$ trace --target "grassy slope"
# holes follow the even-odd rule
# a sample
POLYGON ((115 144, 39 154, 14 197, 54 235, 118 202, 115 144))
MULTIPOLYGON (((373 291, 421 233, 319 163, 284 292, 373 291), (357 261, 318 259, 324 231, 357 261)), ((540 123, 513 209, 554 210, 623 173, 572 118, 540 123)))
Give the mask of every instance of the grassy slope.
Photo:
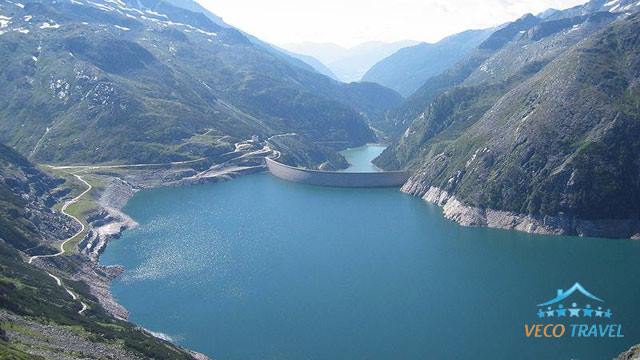
MULTIPOLYGON (((60 326, 76 328, 85 339, 124 349, 144 357, 158 359, 187 359, 191 357, 183 351, 138 330, 131 324, 111 318, 99 306, 96 299, 88 293, 86 285, 63 279, 66 285, 71 287, 82 299, 91 305, 86 317, 77 313, 80 307, 79 303, 75 301, 43 271, 25 263, 18 253, 4 242, 0 242, 0 307, 13 313, 41 323, 52 323, 60 326)), ((9 344, 5 342, 0 349, 0 359, 13 353, 18 354, 22 344, 9 344)), ((9 324, 0 324, 6 330, 12 330, 9 324)), ((29 336, 29 329, 18 329, 29 336)), ((46 338, 42 343, 46 347, 46 338)), ((30 336, 37 337, 37 333, 30 336)))
MULTIPOLYGON (((94 197, 95 191, 99 189, 101 185, 99 180, 83 174, 82 178, 92 185, 93 189, 80 198, 74 203, 68 206, 64 211, 78 220, 84 225, 84 229, 73 236, 71 240, 64 244, 64 252, 70 254, 77 253, 79 244, 89 231, 89 225, 86 220, 88 214, 98 208, 94 197)), ((55 209, 60 211, 65 202, 78 196, 84 192, 87 188, 85 184, 81 182, 69 172, 60 170, 53 170, 49 169, 52 174, 58 178, 62 178, 66 181, 60 186, 73 189, 64 199, 55 205, 55 209)))
POLYGON ((137 20, 112 12, 102 12, 88 4, 76 5, 65 2, 43 1, 26 9, 11 7, 2 10, 4 15, 12 17, 16 27, 25 15, 33 15, 31 22, 19 25, 29 29, 29 35, 10 31, 0 37, 0 59, 5 65, 0 70, 0 141, 13 145, 24 155, 33 153, 32 160, 50 163, 165 162, 194 158, 215 152, 225 142, 190 146, 192 137, 213 130, 222 136, 228 135, 240 141, 255 135, 267 136, 288 132, 302 133, 314 141, 341 141, 351 145, 364 143, 374 138, 360 113, 373 117, 402 100, 398 93, 374 84, 342 84, 315 73, 289 65, 265 50, 252 44, 235 30, 222 29, 202 21, 194 22, 195 16, 187 16, 177 9, 159 5, 174 22, 189 22, 218 35, 207 35, 175 25, 164 26, 141 18, 138 13, 130 12, 137 20), (36 25, 50 18, 61 27, 55 30, 41 29, 36 25), (122 32, 115 25, 131 29, 122 32))

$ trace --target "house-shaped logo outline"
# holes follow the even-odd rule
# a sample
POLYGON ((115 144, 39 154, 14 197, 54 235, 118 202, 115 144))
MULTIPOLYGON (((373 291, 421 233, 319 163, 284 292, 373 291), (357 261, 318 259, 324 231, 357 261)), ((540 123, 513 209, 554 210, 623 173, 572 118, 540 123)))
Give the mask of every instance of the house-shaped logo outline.
POLYGON ((562 289, 558 289, 556 297, 546 302, 536 305, 539 306, 546 306, 554 304, 563 301, 577 291, 583 295, 589 298, 600 302, 604 302, 604 301, 591 293, 583 287, 580 283, 576 282, 572 287, 565 291, 562 289))

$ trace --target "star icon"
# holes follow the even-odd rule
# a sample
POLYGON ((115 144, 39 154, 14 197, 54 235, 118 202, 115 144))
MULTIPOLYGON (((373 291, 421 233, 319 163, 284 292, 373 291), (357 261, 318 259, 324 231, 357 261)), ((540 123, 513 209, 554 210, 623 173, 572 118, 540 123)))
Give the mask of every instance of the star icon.
POLYGON ((537 312, 537 316, 540 318, 544 318, 546 313, 541 309, 537 312))
POLYGON ((598 307, 598 310, 595 310, 595 316, 597 317, 601 317, 603 316, 603 312, 601 307, 598 307))
POLYGON ((558 317, 565 317, 566 315, 566 308, 565 310, 563 304, 559 305, 557 310, 556 311, 558 317))
POLYGON ((586 306, 583 310, 584 317, 592 317, 593 315, 593 311, 594 311, 591 307, 591 305, 586 305, 586 306))
POLYGON ((577 304, 575 302, 573 303, 572 304, 572 308, 569 309, 569 317, 580 317, 579 311, 582 309, 577 308, 577 304))
POLYGON ((546 311, 547 315, 547 317, 554 317, 555 313, 555 311, 550 309, 552 308, 550 307, 548 307, 548 311, 546 311))
POLYGON ((607 309, 607 310, 608 311, 604 312, 604 316, 607 318, 611 318, 612 314, 611 309, 607 309))

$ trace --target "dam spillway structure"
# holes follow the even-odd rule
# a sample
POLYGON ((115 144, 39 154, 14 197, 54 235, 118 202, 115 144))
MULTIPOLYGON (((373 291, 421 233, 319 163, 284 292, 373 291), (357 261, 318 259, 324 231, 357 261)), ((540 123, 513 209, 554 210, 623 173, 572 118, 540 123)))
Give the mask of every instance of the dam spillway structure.
POLYGON ((405 171, 371 172, 350 172, 328 171, 314 170, 290 166, 269 158, 265 158, 267 167, 271 174, 281 179, 304 184, 320 186, 357 188, 360 187, 400 187, 409 179, 409 172, 405 171))

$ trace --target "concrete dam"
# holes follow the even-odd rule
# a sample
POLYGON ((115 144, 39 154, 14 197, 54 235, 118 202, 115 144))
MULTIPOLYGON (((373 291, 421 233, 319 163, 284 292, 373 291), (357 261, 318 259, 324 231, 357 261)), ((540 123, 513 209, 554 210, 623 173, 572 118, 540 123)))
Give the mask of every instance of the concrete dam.
POLYGON ((266 157, 266 164, 271 174, 281 179, 289 181, 312 185, 322 186, 343 187, 398 187, 403 185, 409 177, 409 172, 405 171, 373 172, 347 172, 327 171, 313 170, 289 166, 266 157))

